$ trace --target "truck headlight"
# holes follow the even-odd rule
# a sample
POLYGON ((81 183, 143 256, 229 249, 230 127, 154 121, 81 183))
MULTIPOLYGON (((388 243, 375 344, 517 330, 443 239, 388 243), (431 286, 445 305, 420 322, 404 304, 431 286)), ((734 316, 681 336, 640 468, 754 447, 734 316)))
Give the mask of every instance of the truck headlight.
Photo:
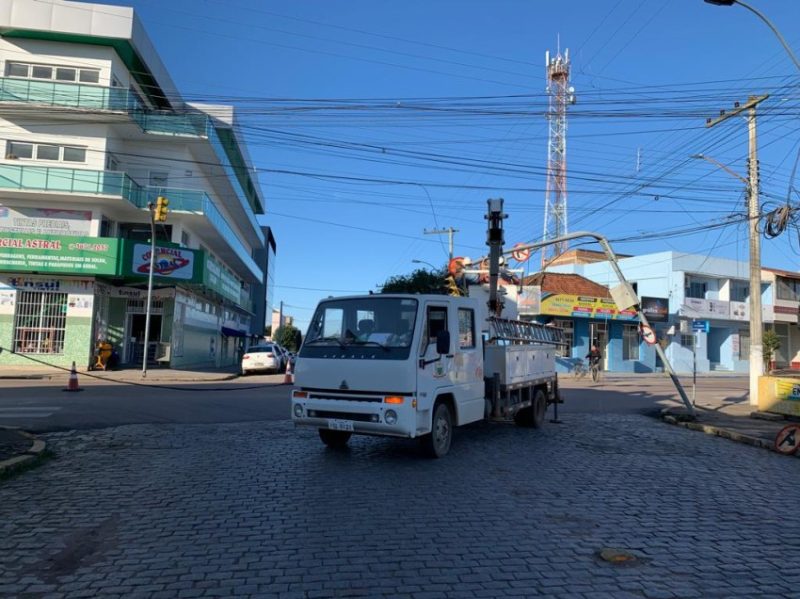
POLYGON ((393 410, 387 410, 384 414, 384 419, 387 424, 392 425, 397 422, 397 413, 393 410))
POLYGON ((303 417, 304 411, 302 404, 296 403, 293 408, 294 414, 295 417, 299 418, 303 417))

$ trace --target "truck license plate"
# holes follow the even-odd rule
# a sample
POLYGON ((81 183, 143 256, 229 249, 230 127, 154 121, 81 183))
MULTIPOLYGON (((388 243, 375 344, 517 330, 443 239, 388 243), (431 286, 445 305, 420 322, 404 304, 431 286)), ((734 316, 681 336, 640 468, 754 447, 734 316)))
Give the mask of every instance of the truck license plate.
POLYGON ((346 431, 353 432, 354 430, 352 421, 347 420, 329 419, 328 422, 328 428, 332 430, 346 431))

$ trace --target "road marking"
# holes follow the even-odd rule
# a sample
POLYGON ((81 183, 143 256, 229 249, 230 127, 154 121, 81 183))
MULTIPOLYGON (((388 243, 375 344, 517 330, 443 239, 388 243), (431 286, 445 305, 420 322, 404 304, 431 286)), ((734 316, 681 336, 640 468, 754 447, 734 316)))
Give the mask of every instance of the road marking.
POLYGON ((45 418, 49 417, 61 409, 61 407, 51 406, 44 406, 38 407, 30 406, 28 407, 22 407, 0 408, 0 420, 16 419, 23 418, 45 418))

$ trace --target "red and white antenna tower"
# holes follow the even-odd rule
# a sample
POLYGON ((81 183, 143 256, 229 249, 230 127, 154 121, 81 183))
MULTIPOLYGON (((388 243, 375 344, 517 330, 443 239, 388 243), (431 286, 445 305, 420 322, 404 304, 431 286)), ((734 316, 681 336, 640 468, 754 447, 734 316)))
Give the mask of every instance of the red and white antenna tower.
MULTIPOLYGON (((567 105, 575 103, 574 88, 569 86, 570 65, 568 48, 562 57, 559 49, 555 57, 551 58, 550 51, 546 52, 547 91, 549 96, 549 106, 547 116, 549 124, 548 147, 548 160, 545 203, 544 228, 543 242, 567 234, 567 170, 566 157, 567 105)), ((542 248, 542 270, 555 257, 567 250, 567 242, 562 242, 542 248)))

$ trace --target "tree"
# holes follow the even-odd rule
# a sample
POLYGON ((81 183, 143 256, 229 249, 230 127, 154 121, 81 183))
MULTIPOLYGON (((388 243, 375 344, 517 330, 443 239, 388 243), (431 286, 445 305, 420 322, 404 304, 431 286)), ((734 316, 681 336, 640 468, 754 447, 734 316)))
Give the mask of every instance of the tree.
POLYGON ((774 354, 780 347, 780 341, 778 336, 774 329, 768 329, 763 333, 762 340, 762 353, 766 370, 770 370, 770 367, 773 360, 774 354))
POLYGON ((301 337, 300 331, 292 325, 287 324, 277 329, 272 337, 273 341, 290 351, 296 351, 299 349, 299 345, 298 341, 301 337))
POLYGON ((264 336, 268 338, 271 337, 272 331, 272 327, 271 325, 267 325, 265 329, 264 336))
POLYGON ((389 278, 382 286, 381 293, 404 293, 427 294, 445 294, 448 292, 444 284, 444 280, 445 274, 443 270, 435 271, 423 269, 418 269, 407 275, 396 275, 389 278))

